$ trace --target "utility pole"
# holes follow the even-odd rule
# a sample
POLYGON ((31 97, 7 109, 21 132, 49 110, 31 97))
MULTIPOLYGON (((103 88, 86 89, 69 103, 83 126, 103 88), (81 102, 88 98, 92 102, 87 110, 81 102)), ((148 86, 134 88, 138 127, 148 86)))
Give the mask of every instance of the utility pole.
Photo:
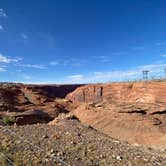
POLYGON ((148 80, 148 76, 149 70, 143 70, 142 72, 143 76, 143 80, 147 80, 146 81, 148 80))

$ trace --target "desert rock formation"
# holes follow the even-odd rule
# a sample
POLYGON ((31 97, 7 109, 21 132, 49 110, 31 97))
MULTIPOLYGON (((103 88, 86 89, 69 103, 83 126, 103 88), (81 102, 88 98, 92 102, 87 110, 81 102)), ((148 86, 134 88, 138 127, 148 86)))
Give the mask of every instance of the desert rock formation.
POLYGON ((36 85, 10 84, 6 83, 0 85, 0 117, 1 121, 5 117, 12 117, 16 118, 16 124, 21 125, 28 124, 45 123, 56 124, 59 120, 74 117, 84 124, 89 125, 114 138, 134 144, 141 144, 155 147, 156 148, 165 148, 166 144, 166 82, 139 82, 137 83, 114 83, 100 84, 78 85, 36 85))
POLYGON ((78 105, 77 109, 71 112, 78 117, 84 124, 90 125, 111 136, 112 137, 135 144, 142 144, 150 146, 161 147, 166 147, 166 82, 140 82, 138 83, 125 83, 95 84, 83 86, 77 89, 66 97, 69 100, 78 105))

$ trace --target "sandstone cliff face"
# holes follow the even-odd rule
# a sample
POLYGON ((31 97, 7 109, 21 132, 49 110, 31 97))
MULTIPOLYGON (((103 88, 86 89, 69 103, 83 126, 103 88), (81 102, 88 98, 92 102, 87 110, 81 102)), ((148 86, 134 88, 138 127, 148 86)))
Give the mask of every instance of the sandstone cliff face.
POLYGON ((139 82, 137 83, 124 83, 96 84, 81 86, 82 87, 76 89, 73 93, 68 94, 66 98, 70 100, 75 103, 85 102, 88 103, 93 103, 98 102, 105 99, 106 100, 112 102, 112 101, 119 102, 132 102, 143 103, 160 104, 165 106, 166 104, 166 83, 162 82, 139 82))
POLYGON ((90 125, 99 130, 115 138, 129 142, 135 144, 135 143, 158 147, 166 147, 166 95, 166 83, 160 82, 141 82, 139 83, 124 83, 102 84, 96 84, 83 86, 77 89, 73 92, 67 95, 67 99, 78 105, 77 109, 73 110, 72 113, 79 118, 80 121, 85 124, 90 125))

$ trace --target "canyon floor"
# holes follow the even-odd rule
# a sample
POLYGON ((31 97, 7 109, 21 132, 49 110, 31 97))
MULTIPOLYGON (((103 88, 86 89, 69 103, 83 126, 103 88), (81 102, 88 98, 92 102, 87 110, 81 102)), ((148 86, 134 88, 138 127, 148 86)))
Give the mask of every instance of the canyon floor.
POLYGON ((0 83, 0 165, 49 165, 118 165, 135 165, 153 165, 155 166, 166 165, 166 82, 162 82, 150 81, 152 82, 122 83, 92 84, 86 85, 30 85, 6 83, 0 83))

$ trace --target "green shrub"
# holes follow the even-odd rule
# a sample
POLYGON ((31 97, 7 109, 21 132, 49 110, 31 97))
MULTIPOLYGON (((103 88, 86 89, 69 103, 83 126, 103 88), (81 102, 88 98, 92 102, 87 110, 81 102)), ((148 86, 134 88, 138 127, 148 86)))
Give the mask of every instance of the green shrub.
POLYGON ((6 125, 13 125, 16 121, 15 117, 4 117, 2 120, 2 122, 6 125))

